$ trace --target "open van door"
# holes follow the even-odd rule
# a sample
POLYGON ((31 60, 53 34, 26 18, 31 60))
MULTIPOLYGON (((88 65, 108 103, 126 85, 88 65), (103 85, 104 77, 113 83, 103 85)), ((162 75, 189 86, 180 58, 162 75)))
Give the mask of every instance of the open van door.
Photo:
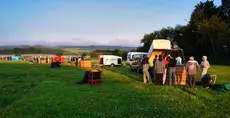
POLYGON ((122 62, 121 58, 118 58, 118 64, 121 64, 122 62))
POLYGON ((100 56, 100 64, 103 64, 103 56, 100 56))

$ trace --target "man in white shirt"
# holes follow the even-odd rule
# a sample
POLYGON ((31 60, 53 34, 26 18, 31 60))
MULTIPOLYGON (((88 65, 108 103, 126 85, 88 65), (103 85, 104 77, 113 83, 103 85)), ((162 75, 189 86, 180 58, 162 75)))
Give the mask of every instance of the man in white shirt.
POLYGON ((176 66, 178 66, 182 65, 182 59, 179 55, 176 59, 176 62, 177 60, 176 66))

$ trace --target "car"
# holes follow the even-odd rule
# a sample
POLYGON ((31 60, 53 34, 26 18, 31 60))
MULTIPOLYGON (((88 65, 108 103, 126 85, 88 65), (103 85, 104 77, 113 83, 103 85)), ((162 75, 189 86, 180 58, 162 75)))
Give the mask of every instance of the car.
POLYGON ((139 74, 142 73, 142 68, 143 70, 142 63, 141 64, 142 60, 140 59, 134 59, 134 60, 130 62, 130 71, 134 71, 139 74))

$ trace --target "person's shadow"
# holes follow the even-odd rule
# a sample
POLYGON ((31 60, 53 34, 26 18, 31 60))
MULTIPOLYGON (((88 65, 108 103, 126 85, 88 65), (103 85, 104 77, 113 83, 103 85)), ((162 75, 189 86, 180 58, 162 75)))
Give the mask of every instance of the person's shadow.
POLYGON ((222 84, 215 84, 211 86, 212 89, 217 91, 224 92, 225 92, 224 85, 222 84))

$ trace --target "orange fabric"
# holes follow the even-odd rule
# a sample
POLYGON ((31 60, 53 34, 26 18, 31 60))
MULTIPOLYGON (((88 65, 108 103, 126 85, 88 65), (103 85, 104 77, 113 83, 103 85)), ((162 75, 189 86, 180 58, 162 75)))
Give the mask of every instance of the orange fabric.
POLYGON ((60 56, 55 56, 53 57, 52 58, 52 62, 56 62, 58 60, 62 63, 64 63, 65 59, 64 61, 64 57, 60 56))

